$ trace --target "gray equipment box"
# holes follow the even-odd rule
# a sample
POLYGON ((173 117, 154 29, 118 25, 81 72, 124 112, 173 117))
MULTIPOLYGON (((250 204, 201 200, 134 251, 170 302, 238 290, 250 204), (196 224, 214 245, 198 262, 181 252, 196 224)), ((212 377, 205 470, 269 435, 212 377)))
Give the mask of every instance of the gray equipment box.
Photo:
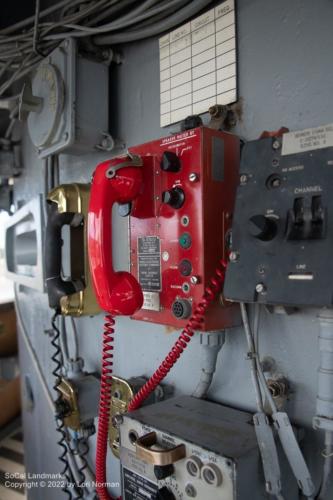
MULTIPOLYGON (((195 497, 199 500, 231 500, 266 499, 265 483, 251 414, 196 398, 186 396, 164 401, 127 414, 120 426, 120 455, 122 467, 122 500, 154 499, 177 500, 195 497), (251 483, 251 492, 249 497, 249 487, 251 483)), ((297 498, 297 487, 296 484, 288 484, 288 490, 296 494, 287 498, 297 498)))
POLYGON ((109 68, 107 64, 95 61, 79 55, 76 40, 69 38, 62 43, 38 66, 31 79, 25 86, 20 99, 20 115, 22 119, 27 119, 27 123, 30 137, 38 152, 40 158, 44 158, 52 154, 63 152, 67 154, 82 154, 100 149, 105 150, 111 150, 115 144, 108 132, 109 100, 109 68))

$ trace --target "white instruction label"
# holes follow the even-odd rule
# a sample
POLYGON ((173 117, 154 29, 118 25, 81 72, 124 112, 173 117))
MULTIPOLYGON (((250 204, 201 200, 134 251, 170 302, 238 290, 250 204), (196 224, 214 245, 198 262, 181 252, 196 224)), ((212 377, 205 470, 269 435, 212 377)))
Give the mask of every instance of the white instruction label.
POLYGON ((225 0, 225 1, 196 18, 159 39, 160 57, 160 122, 162 127, 178 122, 190 115, 208 112, 209 107, 217 104, 226 105, 235 102, 238 94, 237 85, 237 57, 235 0, 225 0))
POLYGON ((142 308, 143 309, 145 310, 160 311, 160 298, 159 293, 153 292, 149 292, 145 291, 143 292, 144 300, 142 308))
POLYGON ((321 149, 333 146, 333 123, 319 127, 306 129, 299 131, 283 134, 282 156, 294 154, 314 150, 321 149))

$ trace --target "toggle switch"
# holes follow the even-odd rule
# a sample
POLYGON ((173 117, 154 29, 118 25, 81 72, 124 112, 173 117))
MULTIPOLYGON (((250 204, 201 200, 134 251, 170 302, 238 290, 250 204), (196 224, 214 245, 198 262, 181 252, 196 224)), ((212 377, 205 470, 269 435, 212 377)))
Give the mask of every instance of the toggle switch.
POLYGON ((325 237, 326 216, 326 212, 322 204, 322 200, 321 196, 313 196, 311 201, 305 198, 296 198, 294 201, 293 209, 289 210, 287 218, 287 240, 300 240, 321 239, 325 237))

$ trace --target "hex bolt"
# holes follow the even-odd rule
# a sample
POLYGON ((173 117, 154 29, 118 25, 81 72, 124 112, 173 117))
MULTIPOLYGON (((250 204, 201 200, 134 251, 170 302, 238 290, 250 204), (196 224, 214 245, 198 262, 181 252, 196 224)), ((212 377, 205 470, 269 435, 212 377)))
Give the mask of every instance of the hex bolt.
POLYGON ((230 261, 232 262, 236 262, 239 258, 239 253, 234 251, 232 251, 229 256, 230 261))
POLYGON ((272 144, 272 148, 275 150, 279 149, 281 146, 281 144, 279 140, 274 140, 272 144))
POLYGON ((198 276, 193 276, 190 278, 191 284, 196 285, 198 284, 200 280, 198 276))
POLYGON ((240 183, 243 185, 247 183, 248 181, 248 175, 246 174, 242 174, 240 177, 240 183))
POLYGON ((191 484, 187 484, 185 488, 185 492, 187 496, 191 498, 195 498, 197 494, 197 492, 193 485, 191 484))
POLYGON ((199 179, 199 175, 197 173, 193 172, 189 174, 189 181, 195 183, 193 182, 197 182, 199 179))
POLYGON ((255 289, 258 294, 261 294, 265 292, 266 288, 264 284, 262 283, 258 283, 255 288, 255 289))

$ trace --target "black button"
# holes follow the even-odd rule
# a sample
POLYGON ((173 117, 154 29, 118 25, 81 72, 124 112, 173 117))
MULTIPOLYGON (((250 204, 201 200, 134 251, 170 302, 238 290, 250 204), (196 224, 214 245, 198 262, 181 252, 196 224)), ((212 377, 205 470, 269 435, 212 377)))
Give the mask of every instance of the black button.
POLYGON ((183 259, 179 264, 178 268, 180 273, 184 276, 188 276, 191 274, 192 270, 192 266, 191 261, 190 261, 187 259, 183 259))
POLYGON ((161 168, 163 171, 170 172, 177 172, 181 169, 181 165, 179 157, 173 152, 167 151, 163 153, 161 161, 161 168))

